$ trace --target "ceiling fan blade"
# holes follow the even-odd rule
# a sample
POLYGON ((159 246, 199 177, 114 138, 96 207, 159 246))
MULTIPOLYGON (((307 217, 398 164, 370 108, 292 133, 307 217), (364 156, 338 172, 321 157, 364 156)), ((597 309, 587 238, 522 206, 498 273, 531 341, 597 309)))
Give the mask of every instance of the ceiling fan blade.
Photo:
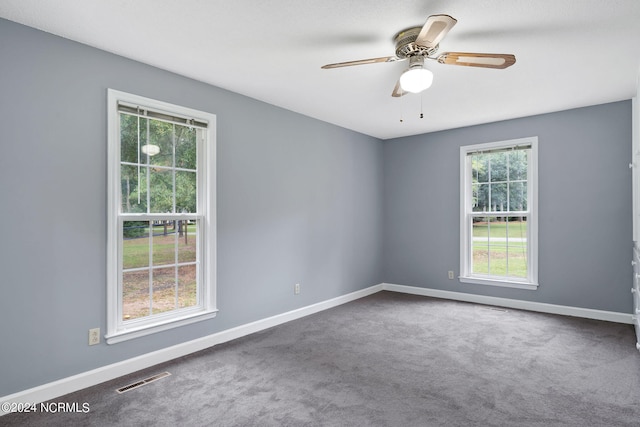
POLYGON ((430 15, 427 19, 416 39, 415 44, 429 48, 435 48, 457 22, 456 19, 448 15, 430 15))
POLYGON ((466 66, 489 68, 502 69, 509 67, 515 63, 516 59, 514 55, 510 54, 475 53, 451 52, 445 52, 437 57, 437 62, 444 64, 466 66))
POLYGON ((392 93, 392 97, 399 97, 404 96, 407 92, 402 89, 400 85, 400 81, 397 82, 392 93))
POLYGON ((344 67, 351 66, 367 64, 379 63, 386 62, 393 62, 398 60, 398 58, 394 56, 389 57, 385 57, 375 58, 360 60, 343 62, 330 64, 325 65, 320 68, 324 69, 328 69, 344 67))

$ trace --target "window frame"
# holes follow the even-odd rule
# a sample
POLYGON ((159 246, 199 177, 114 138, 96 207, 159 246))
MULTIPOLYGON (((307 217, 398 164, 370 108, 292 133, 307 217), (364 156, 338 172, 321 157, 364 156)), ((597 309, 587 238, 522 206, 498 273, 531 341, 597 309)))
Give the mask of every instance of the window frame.
POLYGON ((107 343, 112 344, 212 318, 217 315, 216 300, 216 115, 112 89, 107 90, 108 127, 107 216, 107 329, 105 337, 107 343), (120 120, 119 103, 139 106, 140 108, 206 123, 207 127, 204 138, 198 142, 197 179, 197 214, 147 214, 122 213, 120 173, 121 169, 120 120), (198 300, 196 306, 176 309, 162 313, 126 321, 122 320, 122 262, 123 240, 122 225, 124 221, 151 220, 168 216, 175 220, 197 218, 202 223, 197 237, 200 252, 198 260, 198 300))
MULTIPOLYGON (((517 139, 462 146, 460 148, 460 273, 459 282, 531 290, 536 290, 539 286, 538 279, 538 137, 527 137, 517 139), (470 153, 481 151, 490 151, 510 148, 524 145, 530 145, 527 176, 527 194, 528 198, 527 221, 527 266, 528 278, 521 280, 514 277, 502 276, 494 276, 475 274, 471 273, 472 259, 472 217, 479 214, 473 212, 472 201, 472 179, 470 153)), ((488 214, 484 211, 483 216, 505 216, 504 212, 488 214)))

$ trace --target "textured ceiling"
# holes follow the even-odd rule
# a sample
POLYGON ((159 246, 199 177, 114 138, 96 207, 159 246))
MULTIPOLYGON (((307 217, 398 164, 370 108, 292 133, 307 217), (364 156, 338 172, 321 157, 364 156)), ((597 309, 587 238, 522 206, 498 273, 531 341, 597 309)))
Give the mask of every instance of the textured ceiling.
POLYGON ((640 0, 447 0, 307 0, 178 0, 0 0, 1 17, 152 65, 362 133, 385 139, 628 99, 636 92, 640 63, 640 0), (440 44, 440 51, 515 53, 518 62, 509 69, 499 70, 443 65, 428 60, 427 65, 434 73, 434 85, 422 94, 393 98, 389 95, 407 62, 383 63, 321 71, 320 67, 327 63, 394 55, 393 35, 410 26, 421 26, 429 15, 442 13, 451 15, 459 21, 440 44))

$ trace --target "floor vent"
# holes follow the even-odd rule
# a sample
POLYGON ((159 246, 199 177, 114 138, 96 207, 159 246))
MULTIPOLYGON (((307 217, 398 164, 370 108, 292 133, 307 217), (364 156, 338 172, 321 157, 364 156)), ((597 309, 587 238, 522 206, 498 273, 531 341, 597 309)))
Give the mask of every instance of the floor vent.
POLYGON ((136 382, 120 388, 116 390, 120 394, 140 387, 144 385, 155 381, 160 379, 172 375, 168 372, 164 372, 159 374, 158 374, 142 380, 136 382))

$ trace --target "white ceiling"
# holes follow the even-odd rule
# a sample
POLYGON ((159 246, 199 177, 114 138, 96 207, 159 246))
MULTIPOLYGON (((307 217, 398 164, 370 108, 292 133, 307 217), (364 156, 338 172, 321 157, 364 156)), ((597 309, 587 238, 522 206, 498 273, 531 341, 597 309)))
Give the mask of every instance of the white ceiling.
POLYGON ((127 57, 359 132, 385 139, 628 99, 635 95, 640 67, 640 0, 627 0, 207 0, 0 0, 0 17, 127 57), (393 98, 389 96, 407 61, 322 70, 323 64, 394 55, 393 35, 407 27, 421 26, 429 15, 445 13, 459 21, 440 44, 440 51, 515 53, 517 64, 504 70, 444 65, 429 60, 427 65, 434 73, 434 85, 422 94, 393 98))

